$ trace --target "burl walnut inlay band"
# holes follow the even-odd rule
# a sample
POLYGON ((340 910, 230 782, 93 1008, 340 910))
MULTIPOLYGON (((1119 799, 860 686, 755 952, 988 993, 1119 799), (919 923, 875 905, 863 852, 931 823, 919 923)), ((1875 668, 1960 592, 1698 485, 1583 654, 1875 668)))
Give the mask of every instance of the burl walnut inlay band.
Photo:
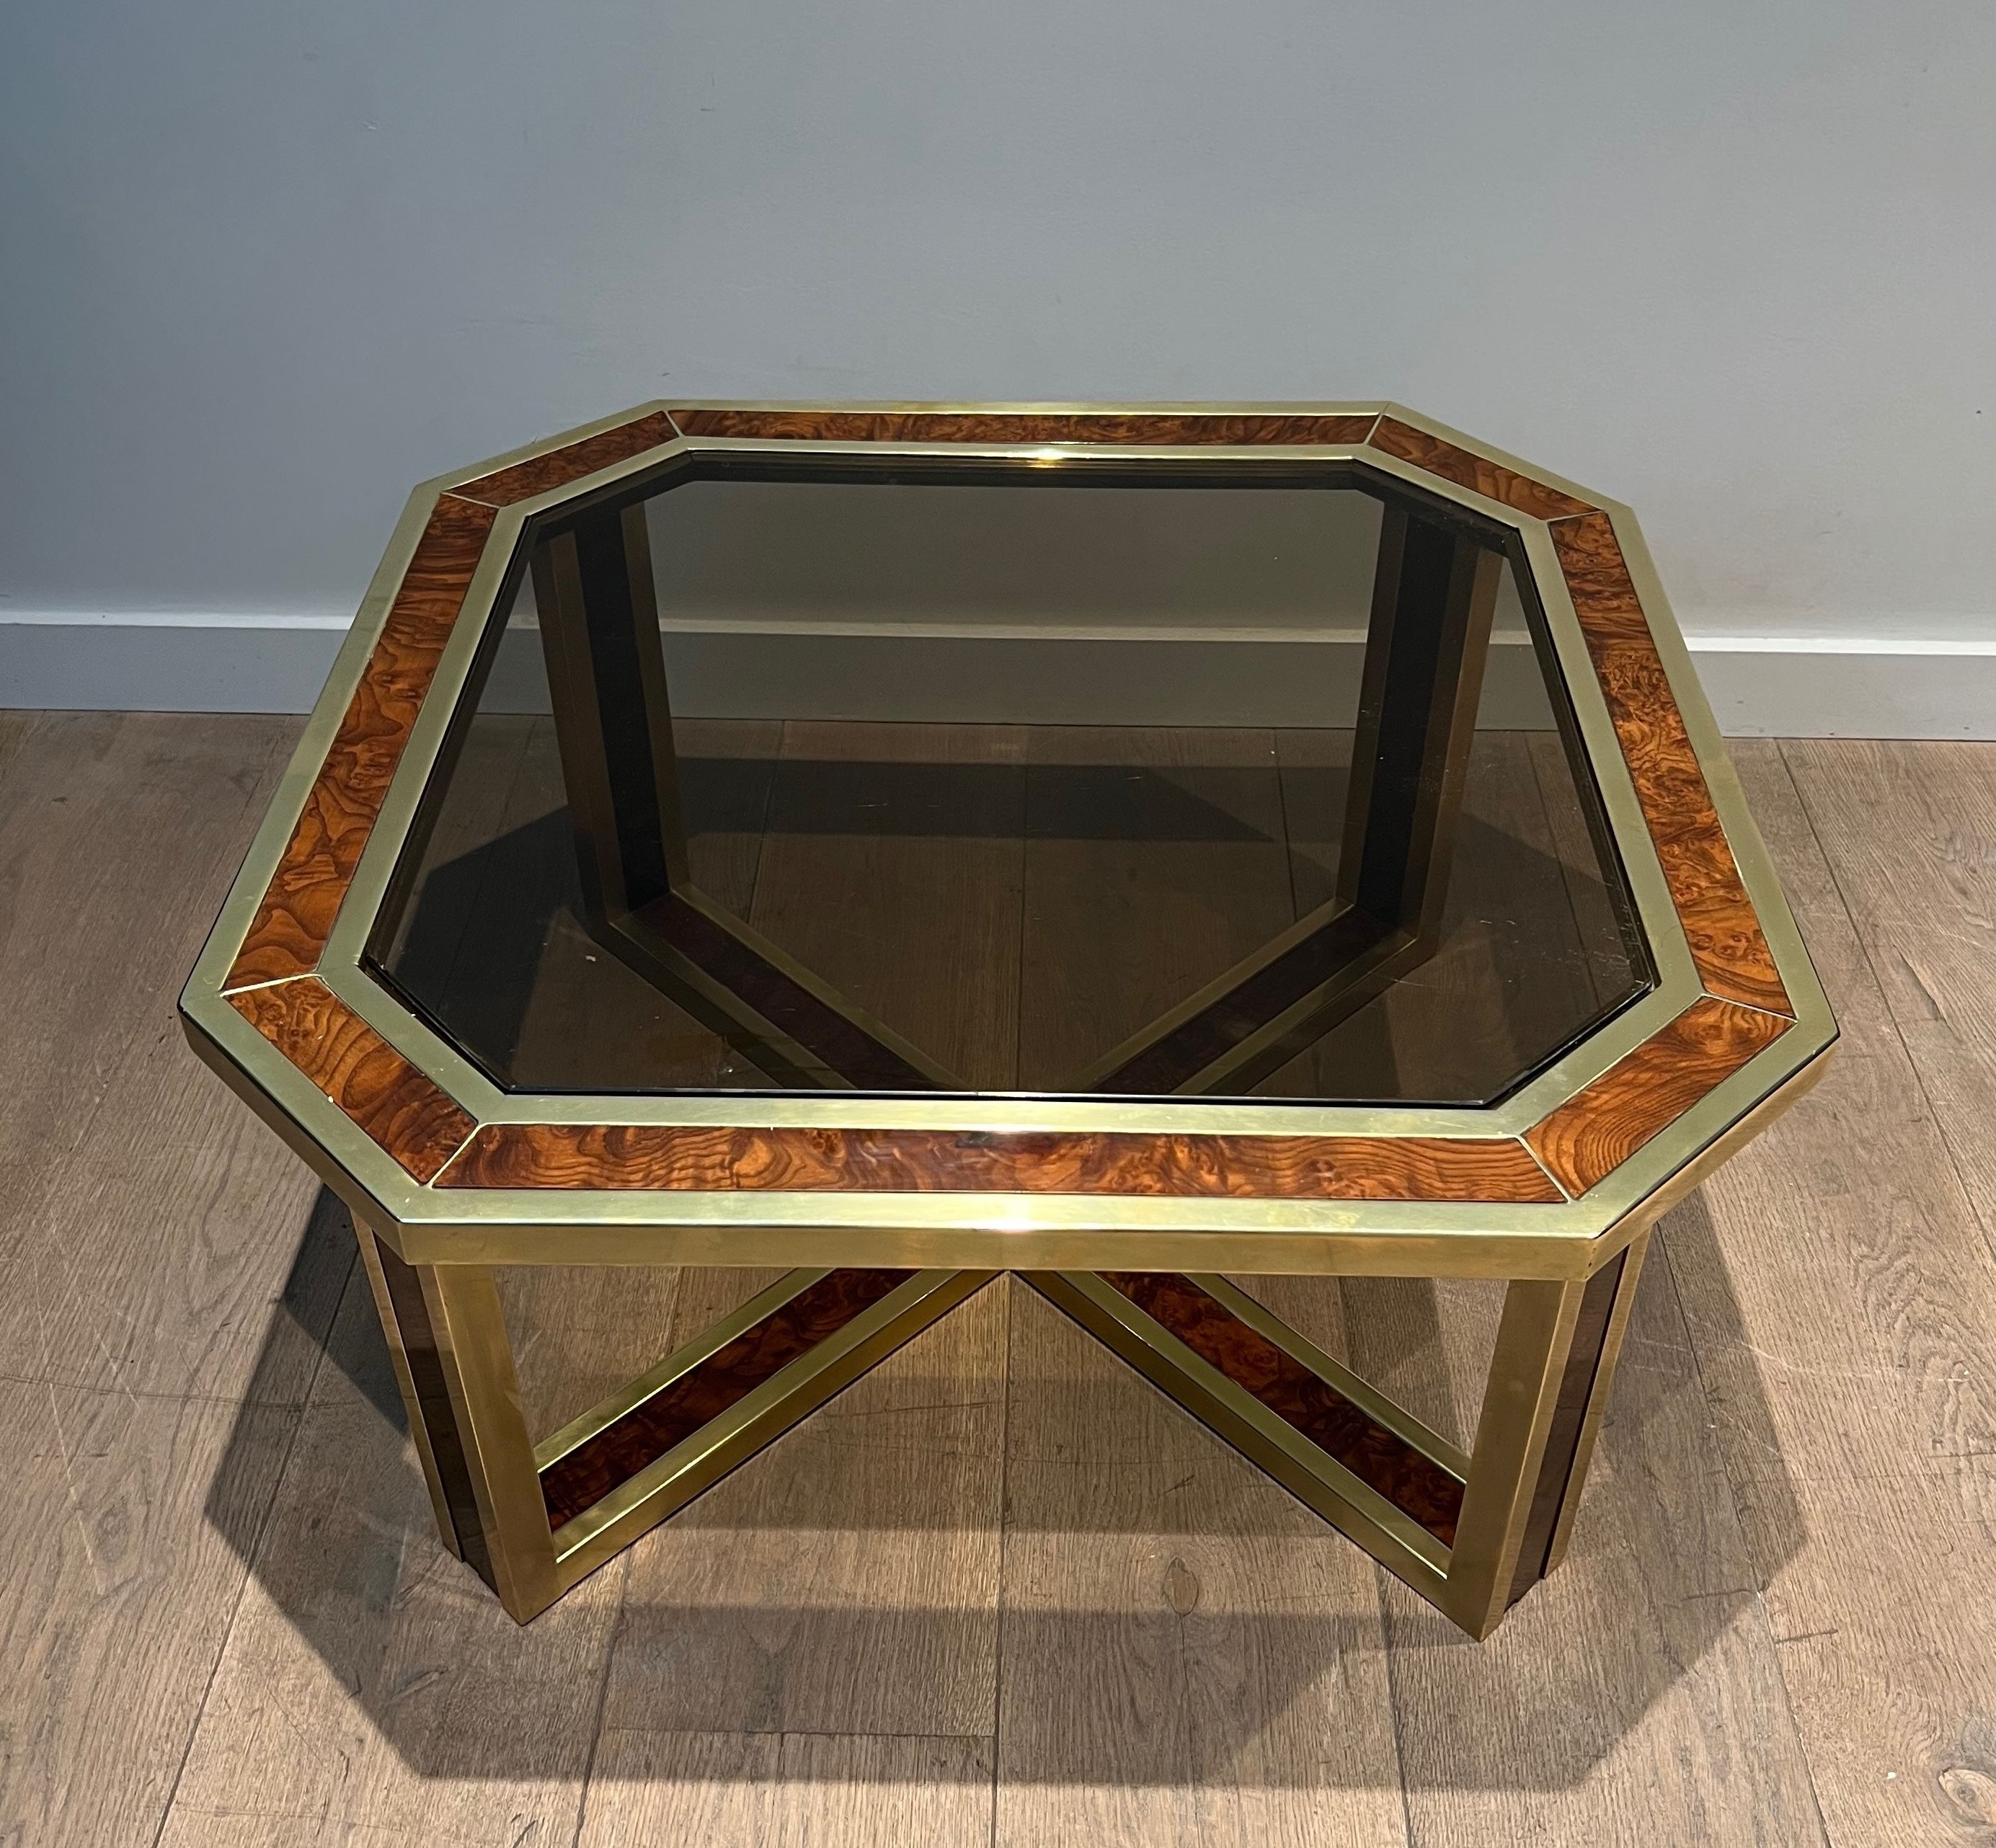
POLYGON ((1399 1435, 1376 1423, 1320 1375, 1244 1322, 1186 1277, 1168 1273, 1106 1272, 1103 1278, 1213 1367, 1241 1387, 1363 1481, 1413 1518, 1445 1544, 1454 1545, 1463 1496, 1463 1483, 1399 1435))
POLYGON ((782 1369, 842 1328, 916 1273, 905 1270, 847 1268, 834 1271, 784 1303, 673 1382, 549 1465, 540 1475, 550 1526, 557 1530, 633 1475, 693 1435, 782 1369))
POLYGON ((231 988, 308 973, 316 967, 476 569, 495 515, 494 508, 445 495, 433 510, 298 823, 225 983, 231 988))
POLYGON ((232 988, 308 972, 315 968, 486 545, 498 507, 549 490, 673 439, 676 433, 663 413, 654 413, 477 479, 439 497, 292 835, 225 985, 232 988))
POLYGON ((1595 1185, 1694 1104, 1781 1035, 1792 1023, 1786 1018, 1707 997, 1702 999, 1526 1133, 1526 1141, 1568 1191, 1576 1196, 1595 1185))
POLYGON ((1576 613, 1672 896, 1705 989, 1716 996, 1786 1014, 1791 1007, 1711 797, 1610 521, 1603 514, 1554 522, 1550 530, 1576 613))
POLYGON ((232 993, 230 1004, 346 1115, 420 1182, 431 1182, 473 1130, 474 1120, 315 978, 306 977, 232 993))
POLYGON ((1369 440, 1371 446, 1462 487, 1540 519, 1549 520, 1592 511, 1588 504, 1517 471, 1385 415, 1369 440))
POLYGON ((674 440, 678 433, 667 415, 656 411, 600 432, 547 454, 533 457, 456 487, 450 491, 462 498, 501 507, 532 497, 674 440))
POLYGON ((441 1187, 612 1189, 664 1191, 975 1192, 1201 1198, 1559 1202, 1560 1191, 1516 1140, 1131 1134, 1060 1134, 822 1128, 485 1124, 435 1182, 441 1187))
POLYGON ((690 408, 674 410, 672 418, 687 435, 768 440, 1014 444, 1098 443, 1151 447, 1353 444, 1364 442, 1377 420, 1370 414, 1305 414, 886 412, 826 410, 771 411, 690 408))
POLYGON ((1547 1202, 1586 1191, 1781 1032, 1793 1011, 1682 721, 1609 518, 1575 496, 1392 417, 1367 413, 893 411, 693 408, 652 411, 460 484, 438 499, 329 751, 224 984, 236 1008, 418 1181, 452 1187, 1017 1192, 1202 1197, 1547 1202), (317 982, 311 980, 484 549, 497 509, 644 454, 680 435, 785 441, 1117 444, 1148 446, 1362 444, 1549 523, 1580 625, 1695 964, 1709 996, 1518 1140, 1105 1134, 999 1136, 897 1130, 805 1130, 489 1124, 482 1127, 317 982))

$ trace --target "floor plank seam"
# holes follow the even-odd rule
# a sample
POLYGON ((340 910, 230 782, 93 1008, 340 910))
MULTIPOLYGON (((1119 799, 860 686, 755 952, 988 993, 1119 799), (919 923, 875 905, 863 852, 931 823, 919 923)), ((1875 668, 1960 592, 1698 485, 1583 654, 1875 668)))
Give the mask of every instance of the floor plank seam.
POLYGON ((198 1392, 177 1392, 129 1388, 122 1385, 107 1385, 48 1375, 25 1375, 0 1370, 0 1383, 52 1389, 92 1398, 120 1399, 138 1403, 170 1404, 196 1407, 303 1413, 307 1404, 304 1399, 263 1399, 198 1392))
POLYGON ((1000 1540, 994 1632, 994 1689, 990 1736, 990 1808, 988 1839, 993 1848, 997 1848, 998 1838, 1003 1682, 1003 1657, 1010 1523, 1009 1502, 1009 1437, 1013 1320, 1018 1285, 1009 1275, 1003 1282, 1006 1303, 1001 1365, 1000 1455, 1000 1473, 999 1506, 1000 1540))
POLYGON ((1416 1834, 1406 1773, 1402 1696, 1396 1669, 1396 1654, 1391 1640, 1388 1578, 1385 1568, 1375 1563, 1371 1573, 1378 1623, 1402 1822, 1403 1839, 1408 1848, 1416 1848, 1416 1834))
POLYGON ((653 1727, 620 1722, 602 1726, 600 1733, 653 1739, 705 1740, 821 1739, 839 1741, 892 1741, 900 1743, 934 1743, 988 1745, 990 1735, 983 1733, 964 1734, 926 1729, 909 1731, 862 1728, 783 1727, 725 1729, 676 1726, 653 1727))
POLYGON ((572 1848, 580 1848, 586 1828, 588 1808, 601 1745, 607 1729, 603 1721, 616 1654, 624 1629, 630 1568, 628 1554, 618 1559, 618 1583, 616 1606, 605 1650, 587 1755, 583 1771, 572 1848))

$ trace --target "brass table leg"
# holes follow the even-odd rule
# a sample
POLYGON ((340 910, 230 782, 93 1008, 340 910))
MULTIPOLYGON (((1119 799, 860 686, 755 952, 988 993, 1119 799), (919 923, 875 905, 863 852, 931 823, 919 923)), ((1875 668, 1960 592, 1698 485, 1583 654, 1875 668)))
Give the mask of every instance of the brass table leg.
MULTIPOLYGON (((1032 1286, 1475 1636, 1482 1637, 1564 1551, 1647 1235, 1586 1282, 1513 1282, 1509 1291, 1473 1451, 1466 1454, 1220 1277, 1165 1273, 1020 1273, 1032 1286)), ((989 1281, 993 1272, 794 1270, 563 1430, 535 1444, 527 1433, 494 1273, 481 1266, 408 1266, 363 1227, 360 1241, 444 1543, 487 1581, 508 1612, 522 1623, 989 1281)))
POLYGON ((522 1621, 544 1609, 566 1588, 557 1574, 493 1272, 483 1266, 410 1266, 365 1227, 356 1223, 363 1258, 384 1309, 383 1325, 445 1543, 487 1581, 510 1614, 522 1621))
POLYGON ((365 1227, 356 1228, 444 1544, 480 1574, 515 1619, 525 1623, 652 1526, 673 1513, 991 1279, 991 1272, 795 1270, 583 1416, 537 1445, 525 1425, 509 1339, 491 1269, 474 1265, 409 1266, 365 1227))
POLYGON ((1476 1637, 1486 1636, 1516 1600, 1557 1564, 1567 1544, 1648 1234, 1589 1279, 1571 1283, 1520 1279, 1510 1283, 1472 1452, 1465 1454, 1220 1277, 1160 1273, 1031 1273, 1023 1278, 1152 1381, 1181 1406, 1476 1637))

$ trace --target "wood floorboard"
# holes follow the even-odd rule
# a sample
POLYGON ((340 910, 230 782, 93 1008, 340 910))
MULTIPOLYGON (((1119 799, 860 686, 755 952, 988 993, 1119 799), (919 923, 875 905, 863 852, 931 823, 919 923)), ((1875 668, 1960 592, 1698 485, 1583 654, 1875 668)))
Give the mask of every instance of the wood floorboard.
POLYGON ((1403 1844, 1406 1839, 1378 1593, 1370 1561, 1041 1299, 1015 1288, 1006 1466, 1008 1487, 996 1839, 1003 1845, 1081 1840, 1096 1843, 1403 1844))
POLYGON ((527 1628, 515 1625, 479 1580, 437 1542, 428 1493, 408 1442, 370 1294, 356 1266, 264 1530, 255 1540, 250 1580, 207 1697, 161 1839, 168 1848, 302 1844, 572 1842, 626 1561, 615 1560, 527 1628))
MULTIPOLYGON (((518 877, 530 872, 539 890, 530 938, 506 955, 500 986, 514 996, 509 1082, 522 1089, 656 1088, 755 1079, 749 1066, 715 1034, 596 942, 581 921, 581 901, 561 769, 551 721, 536 720, 505 816, 506 838, 518 843, 518 877)), ((696 841, 695 868, 707 877, 718 869, 753 880, 755 859, 740 866, 734 842, 696 841)), ((754 727, 755 735, 770 734, 773 728, 754 727)))
POLYGON ((1027 1089, 1062 1089, 1101 1057, 1258 948, 1293 919, 1273 732, 1259 730, 1045 727, 1027 731, 1020 1080, 1027 1089))
POLYGON ((1019 1049, 1023 779, 1018 766, 1023 742, 1017 728, 993 726, 805 723, 786 723, 749 922, 766 938, 971 1087, 1012 1085, 1019 1049), (983 773, 955 804, 927 781, 895 772, 911 763, 983 773))
MULTIPOLYGON (((139 1045, 129 1045, 84 1136, 23 1219, 28 1249, 8 1295, 15 1312, 33 1312, 33 1338, 6 1343, 10 1354, 46 1380, 146 1395, 301 1404, 352 1251, 287 1284, 286 1270, 320 1190, 315 1178, 193 1056, 162 997, 139 1045)), ((27 1314, 0 1311, 0 1337, 27 1314)))
POLYGON ((132 1395, 119 1392, 0 1381, 0 1429, 5 1431, 10 1486, 5 1521, 8 1564, 0 1594, 0 1840, 50 1848, 151 1842, 158 1831, 245 1581, 246 1562, 229 1536, 253 1532, 265 1516, 299 1416, 296 1409, 132 1395))
MULTIPOLYGON (((1471 1644, 1022 1286, 989 1288, 523 1631, 440 1546, 345 1222, 167 1031, 173 995, 277 775, 294 721, 0 714, 0 973, 19 1004, 0 1055, 0 1415, 15 1480, 0 1605, 0 1841, 170 1844, 731 1842, 1768 1843, 1861 1848, 1989 1842, 1996 1827, 1996 1159, 1991 753, 1978 746, 1742 745, 1740 774, 1845 1028, 1824 1085, 1667 1220, 1646 1278, 1571 1554, 1485 1646, 1471 1644)), ((992 848, 945 865, 918 836, 869 867, 852 899, 907 908, 941 879, 982 935, 928 948, 922 1008, 957 1007, 967 970, 985 971, 951 1057, 997 1074, 1018 1070, 1019 996, 1034 965, 1001 947, 1047 870, 992 848)), ((1267 1300, 1436 1420, 1466 1436, 1493 1306, 1475 1292, 1392 1284, 1388 1296, 1265 1279, 1267 1300)), ((560 1275, 542 1280, 545 1417, 599 1388, 592 1352, 643 1362, 758 1287, 762 1273, 706 1271, 594 1298, 560 1275)), ((1259 898, 1259 862, 1215 894, 1214 948, 1259 898)), ((1588 901, 1571 821, 1547 814, 1575 910, 1588 901)), ((879 980, 886 951, 831 943, 849 980, 879 980)), ((1090 1034, 1136 1003, 1104 990, 1090 1034)))
MULTIPOLYGON (((0 1371, 93 1389, 230 1402, 253 1389, 270 1402, 299 1403, 317 1346, 305 1335, 286 1347, 293 1366, 280 1370, 260 1345, 317 1185, 201 1066, 185 1044, 173 1011, 177 989, 284 765, 292 721, 246 721, 232 750, 211 721, 189 725, 180 746, 168 721, 140 714, 129 733, 52 723, 21 781, 0 803, 0 873, 14 894, 0 924, 0 973, 29 1020, 60 1027, 45 1044, 34 1025, 0 1043, 0 1140, 58 1100, 62 1119, 11 1158, 0 1208, 0 1245, 11 1283, 0 1299, 0 1371), (139 893, 113 896, 101 867, 81 885, 64 862, 131 852, 148 884, 139 893), (113 775, 151 779, 138 824, 118 812, 113 775), (175 836, 170 853, 135 836, 139 828, 175 836)), ((324 1330, 331 1301, 300 1306, 294 1327, 324 1330)))
MULTIPOLYGON (((1879 825, 1868 800, 1825 806, 1811 759, 1842 755, 1842 745, 1738 746, 1735 755, 1748 797, 1843 1027, 1836 1059, 1815 1093, 1666 1220, 1664 1251, 1675 1278, 1831 1841, 1843 1848, 1988 1841, 1996 1810, 1996 1272, 1943 1134, 1832 869, 1858 857, 1848 843, 1879 825), (1796 782, 1819 792, 1805 810, 1796 782)), ((1936 893, 1925 928, 1931 939, 1957 934, 1973 924, 1963 903, 1936 893)), ((1991 1129, 1960 1125, 1984 1159, 1991 1129)))
POLYGON ((701 1843, 704 1848, 818 1848, 833 1843, 917 1843, 931 1848, 980 1848, 990 1839, 990 1750, 988 1740, 793 1733, 689 1733, 606 1729, 591 1777, 581 1848, 654 1848, 658 1843, 701 1843))
POLYGON ((1996 1253, 1996 744, 1808 740, 1781 748, 1783 759, 1810 816, 1867 961, 1989 1241, 1996 1253))
POLYGON ((9 1562, 0 1612, 0 1839, 45 1843, 150 1841, 157 1830, 247 1572, 245 1543, 266 1516, 351 1255, 311 1214, 315 1185, 186 1051, 173 1016, 174 998, 281 769, 296 721, 50 714, 0 726, 0 976, 10 996, 9 1031, 0 1041, 0 1364, 13 1488, 5 1518, 9 1562))
MULTIPOLYGON (((1646 1279, 1571 1554, 1482 1646, 1471 1643, 1382 1569, 1378 1574, 1406 1816, 1413 1843, 1640 1840, 1656 1814, 1698 1816, 1703 1841, 1820 1843, 1808 1778, 1674 1292, 1661 1270, 1646 1279)), ((1446 948, 1412 984, 1374 1003, 1402 1079, 1457 1086, 1475 1072, 1463 1049, 1524 1063, 1598 998, 1588 939, 1584 831, 1545 793, 1533 737, 1502 734, 1479 738, 1468 786, 1446 948), (1505 964, 1524 947, 1552 952, 1571 977, 1556 1007, 1518 1008, 1505 964)), ((1461 1447, 1471 1447, 1503 1299, 1502 1285, 1466 1279, 1263 1278, 1236 1281, 1461 1447)))
POLYGON ((996 1285, 965 1303, 693 1504, 631 1554, 631 1574, 604 1709, 606 1726, 675 1732, 989 1737, 993 1726, 999 1557, 997 1474, 1006 1296, 996 1285))
POLYGON ((0 988, 10 997, 7 1032, 0 1039, 0 1211, 12 1217, 46 1167, 74 1148, 127 1047, 171 1017, 172 1003, 269 796, 298 724, 292 720, 126 714, 50 714, 33 731, 0 788, 0 988))
MULTIPOLYGON (((1642 1278, 1619 1371, 1567 1559, 1514 1609, 1491 1640, 1475 1645, 1383 1571, 1390 1667, 1413 1841, 1420 1848, 1468 1842, 1639 1842, 1674 1838, 1728 1844, 1821 1844, 1809 1774, 1667 1268, 1654 1260, 1642 1278)), ((1457 1325, 1444 1314, 1427 1352, 1441 1371, 1457 1325)), ((1369 1375, 1378 1358, 1354 1325, 1353 1363, 1369 1375)))
MULTIPOLYGON (((1583 871, 1572 863, 1587 843, 1573 807, 1570 776, 1564 790, 1540 759, 1547 735, 1486 731, 1475 739, 1465 780, 1438 946, 1430 959, 1374 999, 1261 1089, 1271 1095, 1304 1086, 1303 1095, 1461 1099, 1495 1094, 1559 1047, 1595 1010, 1602 968, 1600 910, 1588 906, 1583 871)), ((1285 731, 1277 734, 1295 907, 1299 916, 1334 896, 1351 735, 1344 732, 1285 731)))

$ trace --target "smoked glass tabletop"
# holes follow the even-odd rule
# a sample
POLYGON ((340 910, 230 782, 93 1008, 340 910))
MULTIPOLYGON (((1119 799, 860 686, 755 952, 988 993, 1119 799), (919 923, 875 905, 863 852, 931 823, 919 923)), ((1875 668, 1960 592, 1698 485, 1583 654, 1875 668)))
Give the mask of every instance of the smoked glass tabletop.
MULTIPOLYGON (((1650 960, 1571 724, 1551 649, 1504 563, 1453 817, 1431 849, 1440 895, 1422 943, 1360 1001, 1312 1025, 1278 1067, 1199 1087, 1131 1054, 1161 1020, 1227 996, 1286 932, 1337 909, 1382 504, 1352 487, 1210 475, 1157 486, 1067 478, 1056 466, 1006 477, 716 468, 645 503, 683 872, 704 911, 743 927, 742 941, 910 1055, 818 1079, 862 1089, 1482 1104, 1499 1100, 1653 985, 1650 960)), ((525 577, 453 748, 444 752, 370 945, 370 965, 438 1033, 504 1089, 545 1093, 776 1092, 800 1081, 611 942, 586 899, 579 821, 545 665, 531 577, 525 577)))

